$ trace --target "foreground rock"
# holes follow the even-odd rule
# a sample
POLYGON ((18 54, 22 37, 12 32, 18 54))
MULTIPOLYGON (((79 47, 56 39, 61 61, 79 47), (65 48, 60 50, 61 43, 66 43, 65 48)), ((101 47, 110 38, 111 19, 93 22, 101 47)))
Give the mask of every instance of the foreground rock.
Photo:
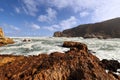
POLYGON ((1 55, 0 57, 0 61, 2 61, 2 62, 0 66, 0 80, 120 80, 119 76, 117 77, 111 73, 106 73, 104 68, 100 65, 102 64, 99 59, 95 56, 87 52, 87 46, 84 44, 76 42, 76 43, 66 41, 68 42, 64 42, 64 48, 66 44, 66 46, 71 48, 71 50, 66 52, 67 53, 62 53, 56 52, 52 53, 49 55, 45 54, 41 54, 37 56, 27 56, 29 57, 21 56, 17 56, 1 55), (7 58, 10 60, 9 62, 7 59, 7 58), (81 48, 82 47, 84 48, 81 48))
POLYGON ((13 39, 9 38, 6 38, 4 35, 4 33, 0 27, 0 46, 1 46, 9 44, 13 44, 14 43, 13 39))
POLYGON ((108 60, 104 59, 100 62, 102 62, 102 66, 106 69, 114 72, 117 72, 117 69, 120 69, 120 63, 116 60, 108 60))
MULTIPOLYGON (((76 27, 69 29, 64 30, 61 32, 57 31, 59 32, 55 32, 53 36, 56 37, 77 37, 92 38, 97 38, 101 39, 105 38, 103 39, 108 38, 120 38, 120 18, 117 18, 113 19, 97 23, 93 24, 88 24, 80 25, 76 27)), ((64 27, 63 25, 62 27, 64 27)))

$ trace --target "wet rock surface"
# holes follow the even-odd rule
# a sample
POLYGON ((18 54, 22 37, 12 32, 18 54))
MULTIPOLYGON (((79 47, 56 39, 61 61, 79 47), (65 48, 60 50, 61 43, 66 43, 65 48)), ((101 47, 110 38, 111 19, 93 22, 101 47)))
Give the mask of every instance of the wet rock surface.
POLYGON ((72 48, 68 51, 64 53, 56 52, 52 53, 48 55, 46 54, 42 54, 35 56, 21 56, 5 55, 1 55, 0 58, 0 80, 120 80, 119 76, 117 76, 112 73, 106 73, 105 69, 100 65, 102 64, 100 61, 97 57, 87 52, 88 51, 85 44, 76 42, 75 43, 73 42, 64 42, 65 44, 62 45, 64 45, 64 48, 66 43, 66 46, 72 48), (68 43, 69 43, 69 46, 67 46, 68 43), (83 48, 80 47, 82 46, 83 48), (8 58, 9 60, 6 59, 8 58), (71 45, 73 46, 70 46, 71 45))

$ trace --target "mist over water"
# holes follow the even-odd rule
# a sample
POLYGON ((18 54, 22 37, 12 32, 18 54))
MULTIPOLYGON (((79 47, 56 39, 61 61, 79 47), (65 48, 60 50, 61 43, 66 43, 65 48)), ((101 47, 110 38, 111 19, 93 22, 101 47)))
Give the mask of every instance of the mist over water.
POLYGON ((64 52, 68 50, 69 50, 69 48, 65 48, 61 47, 64 41, 72 41, 81 42, 87 44, 89 50, 92 50, 93 54, 97 56, 98 58, 103 59, 112 59, 119 60, 120 62, 120 39, 116 38, 117 39, 95 39, 97 38, 91 39, 84 39, 80 37, 72 38, 63 38, 65 37, 61 38, 47 37, 32 37, 28 38, 23 37, 19 38, 13 38, 15 42, 16 43, 8 45, 1 47, 0 48, 0 54, 7 54, 22 55, 26 55, 24 56, 31 55, 37 55, 41 53, 50 54, 48 53, 57 52, 55 51, 60 52, 64 52), (23 42, 23 39, 28 39, 32 41, 29 42, 23 42))

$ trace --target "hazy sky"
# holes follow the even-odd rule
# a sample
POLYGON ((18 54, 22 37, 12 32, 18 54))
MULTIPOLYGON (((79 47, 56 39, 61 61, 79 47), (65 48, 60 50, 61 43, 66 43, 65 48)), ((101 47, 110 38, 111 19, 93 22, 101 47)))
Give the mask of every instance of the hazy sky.
POLYGON ((80 24, 93 23, 109 19, 113 18, 120 17, 120 0, 0 0, 0 27, 2 27, 3 28, 6 35, 9 36, 52 36, 55 31, 62 31, 62 30, 74 27, 80 24))

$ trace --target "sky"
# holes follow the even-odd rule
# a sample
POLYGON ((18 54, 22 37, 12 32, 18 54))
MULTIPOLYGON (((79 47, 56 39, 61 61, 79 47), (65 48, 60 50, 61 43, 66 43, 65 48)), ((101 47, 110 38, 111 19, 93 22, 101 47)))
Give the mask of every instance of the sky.
POLYGON ((106 20, 118 17, 120 17, 120 0, 0 0, 0 27, 3 29, 6 36, 13 36, 17 37, 28 36, 34 37, 49 36, 53 36, 53 33, 56 31, 63 31, 63 30, 75 27, 81 24, 85 24, 92 23, 100 22, 106 20))

